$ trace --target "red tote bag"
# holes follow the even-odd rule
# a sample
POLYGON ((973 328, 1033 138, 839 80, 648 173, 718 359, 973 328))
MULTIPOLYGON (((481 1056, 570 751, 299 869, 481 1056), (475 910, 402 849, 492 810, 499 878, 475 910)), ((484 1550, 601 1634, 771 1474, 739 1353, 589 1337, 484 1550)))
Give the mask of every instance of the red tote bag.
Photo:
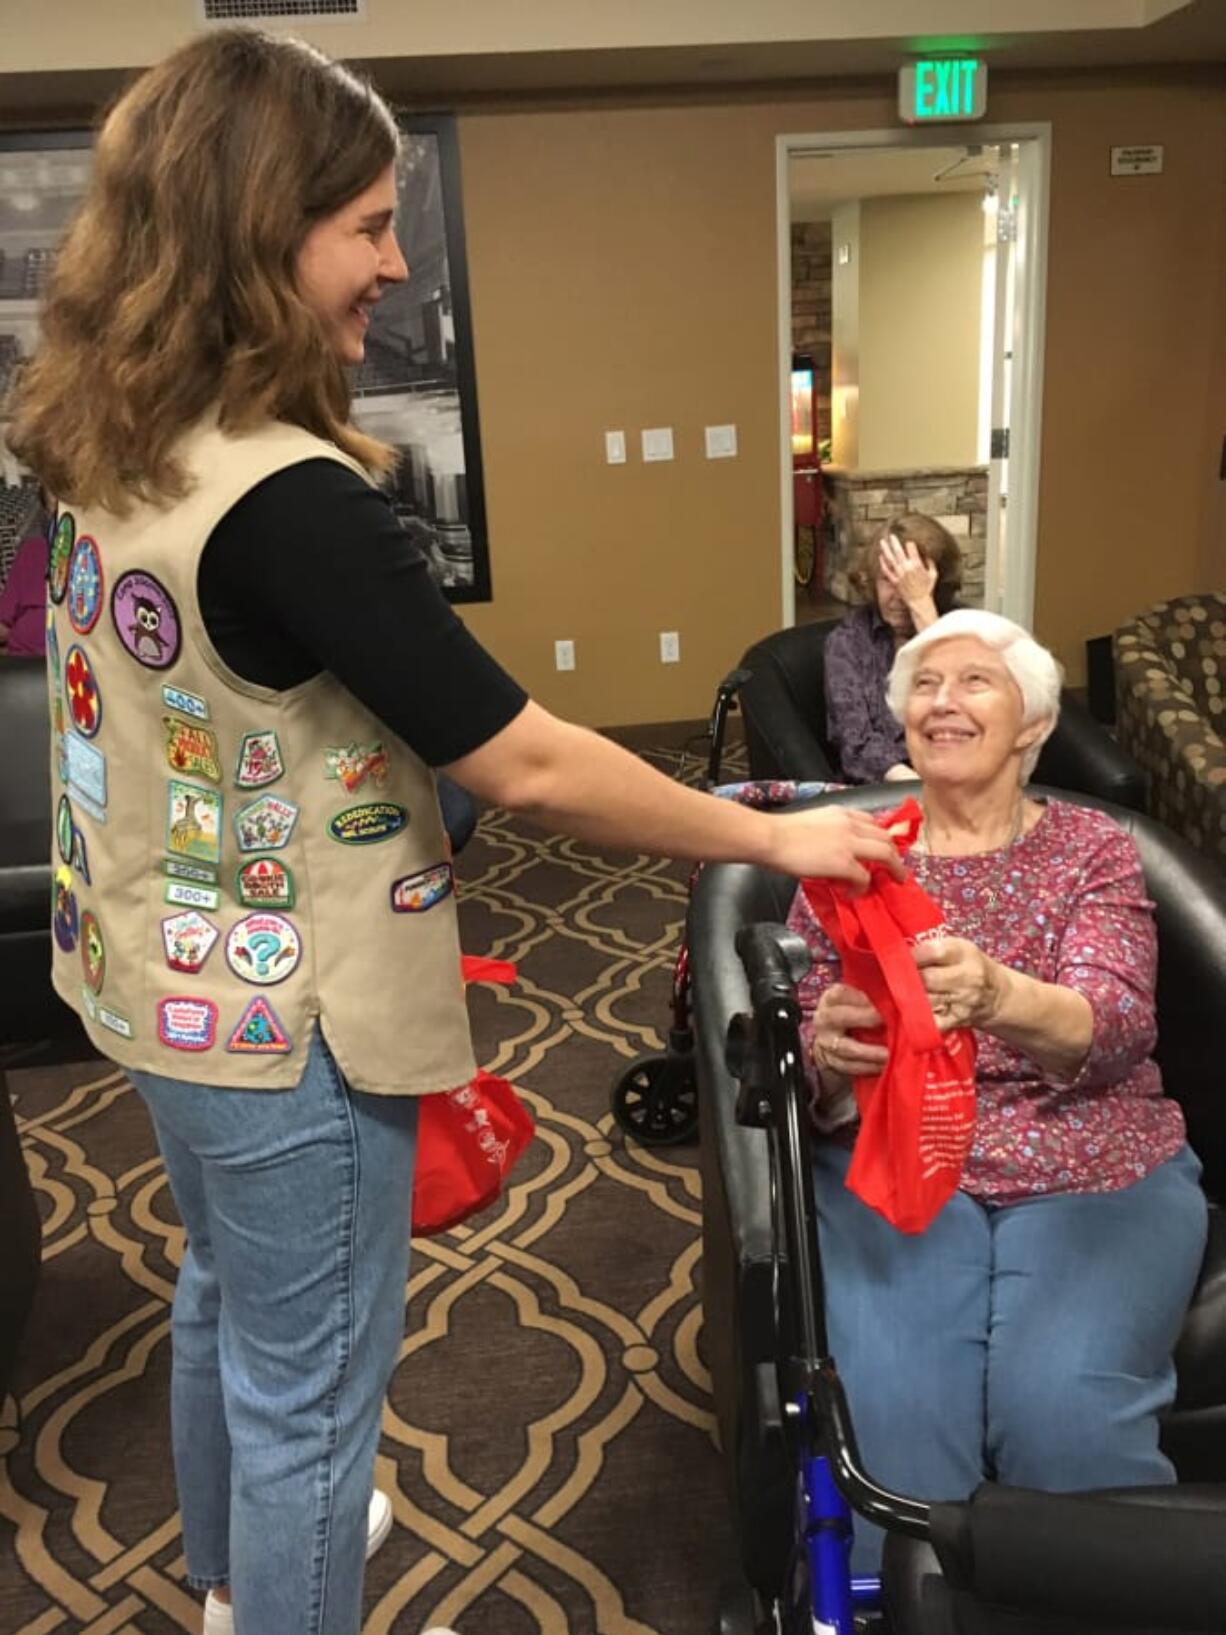
MULTIPOLYGON (((502 1191, 511 1170, 533 1138, 534 1121, 508 1081, 480 1069, 471 1083, 451 1091, 424 1096, 420 1102, 411 1228, 414 1236, 438 1235, 492 1204, 502 1191)), ((465 981, 485 980, 507 982, 514 980, 517 968, 508 962, 463 956, 462 968, 465 981)))
MULTIPOLYGON (((917 942, 947 933, 941 910, 910 875, 897 882, 879 865, 871 865, 869 889, 857 897, 842 883, 819 879, 801 882, 806 897, 841 960, 843 982, 867 995, 883 1018, 884 1028, 856 1031, 858 1039, 887 1046, 888 1059, 880 1074, 852 1079, 861 1121, 846 1185, 901 1232, 922 1233, 957 1188, 974 1136, 976 1109, 974 1078, 975 1042, 970 1028, 940 1033, 911 951, 917 942)), ((877 817, 904 853, 913 842, 923 816, 914 800, 907 800, 897 811, 877 817)))

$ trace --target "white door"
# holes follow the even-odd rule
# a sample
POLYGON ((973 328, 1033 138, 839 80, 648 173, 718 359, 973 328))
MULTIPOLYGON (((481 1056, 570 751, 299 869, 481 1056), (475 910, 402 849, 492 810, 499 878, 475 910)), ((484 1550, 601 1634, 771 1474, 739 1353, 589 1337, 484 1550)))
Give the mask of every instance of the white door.
POLYGON ((1030 628, 1033 616, 1041 406, 1042 262, 1041 169, 1046 157, 1037 141, 1002 142, 999 149, 996 221, 996 257, 992 338, 992 403, 988 477, 987 540, 985 554, 985 606, 1030 628))

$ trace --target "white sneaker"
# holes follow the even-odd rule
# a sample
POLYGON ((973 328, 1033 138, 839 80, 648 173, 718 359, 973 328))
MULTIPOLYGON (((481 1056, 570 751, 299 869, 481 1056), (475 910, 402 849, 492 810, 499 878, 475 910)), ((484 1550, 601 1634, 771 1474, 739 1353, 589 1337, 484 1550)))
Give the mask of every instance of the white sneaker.
MULTIPOLYGON (((368 1509, 368 1528, 366 1550, 366 1560, 370 1559, 386 1540, 390 1532, 393 1519, 391 1500, 380 1489, 374 1489, 368 1509)), ((207 1593, 204 1605, 203 1635, 236 1635, 232 1604, 221 1601, 211 1590, 207 1593)), ((435 1630, 427 1635, 453 1635, 453 1631, 435 1630)))

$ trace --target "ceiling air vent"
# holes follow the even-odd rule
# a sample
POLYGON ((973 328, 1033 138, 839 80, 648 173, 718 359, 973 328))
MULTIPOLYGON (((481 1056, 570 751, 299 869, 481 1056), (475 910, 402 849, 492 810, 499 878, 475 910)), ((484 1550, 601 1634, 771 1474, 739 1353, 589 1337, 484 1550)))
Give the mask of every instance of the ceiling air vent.
POLYGON ((206 23, 227 23, 293 21, 339 21, 364 18, 367 0, 199 0, 201 18, 206 23))

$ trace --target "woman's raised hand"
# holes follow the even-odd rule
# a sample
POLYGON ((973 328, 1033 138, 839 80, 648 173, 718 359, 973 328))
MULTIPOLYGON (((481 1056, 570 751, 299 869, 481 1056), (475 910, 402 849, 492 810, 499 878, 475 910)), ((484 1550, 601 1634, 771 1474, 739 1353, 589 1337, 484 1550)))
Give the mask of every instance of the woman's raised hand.
POLYGON ((880 572, 913 613, 917 607, 925 611, 931 606, 935 618, 935 609, 932 599, 938 576, 937 566, 922 557, 913 541, 902 542, 893 534, 889 534, 882 542, 879 556, 880 572))

